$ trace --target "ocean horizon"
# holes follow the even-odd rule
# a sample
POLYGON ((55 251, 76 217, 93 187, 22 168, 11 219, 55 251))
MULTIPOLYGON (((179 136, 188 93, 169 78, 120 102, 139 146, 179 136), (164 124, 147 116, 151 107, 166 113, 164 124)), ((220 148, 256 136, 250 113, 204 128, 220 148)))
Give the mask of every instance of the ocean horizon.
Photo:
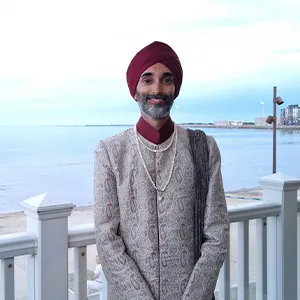
MULTIPOLYGON (((55 125, 33 126, 0 126, 0 213, 18 211, 23 210, 19 203, 28 198, 47 192, 56 197, 63 198, 67 201, 73 202, 78 206, 85 206, 93 204, 93 168, 94 150, 99 140, 118 133, 132 126, 119 124, 105 125, 55 125)), ((225 191, 231 191, 246 188, 253 188, 258 186, 258 179, 263 176, 272 174, 272 130, 259 129, 227 128, 204 128, 198 127, 215 138, 219 146, 222 158, 222 169, 225 191)), ((277 130, 277 171, 285 173, 300 178, 300 168, 298 163, 300 150, 300 130, 277 130)))

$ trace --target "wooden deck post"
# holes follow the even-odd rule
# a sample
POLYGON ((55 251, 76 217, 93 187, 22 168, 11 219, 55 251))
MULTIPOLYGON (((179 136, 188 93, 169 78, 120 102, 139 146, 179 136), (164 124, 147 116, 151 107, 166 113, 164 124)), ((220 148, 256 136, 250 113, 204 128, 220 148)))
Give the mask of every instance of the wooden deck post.
POLYGON ((27 216, 27 231, 35 233, 38 237, 37 254, 28 258, 28 300, 51 300, 55 299, 64 300, 68 300, 68 219, 74 207, 74 203, 66 203, 59 201, 47 193, 25 200, 21 203, 27 216))
POLYGON ((263 189, 263 199, 264 203, 278 203, 282 205, 281 212, 276 219, 275 216, 268 225, 268 229, 267 233, 268 237, 267 249, 268 265, 268 270, 267 274, 268 278, 267 285, 268 295, 267 299, 278 300, 297 299, 297 191, 300 186, 300 180, 294 177, 281 173, 277 173, 261 178, 259 181, 263 189))

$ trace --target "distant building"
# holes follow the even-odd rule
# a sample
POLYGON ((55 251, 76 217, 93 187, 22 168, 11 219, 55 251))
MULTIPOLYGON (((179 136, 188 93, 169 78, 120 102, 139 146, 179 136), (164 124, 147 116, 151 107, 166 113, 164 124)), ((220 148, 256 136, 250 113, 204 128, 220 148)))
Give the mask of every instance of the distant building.
POLYGON ((214 125, 217 126, 221 126, 219 127, 224 126, 228 126, 228 121, 224 121, 226 120, 222 121, 214 121, 214 125))
POLYGON ((266 124, 266 117, 259 117, 255 118, 255 126, 265 126, 266 124))
POLYGON ((285 116, 286 112, 286 109, 281 109, 280 112, 280 125, 286 125, 284 123, 286 118, 286 114, 285 116))
POLYGON ((264 127, 270 126, 270 125, 266 123, 266 119, 268 118, 264 117, 258 117, 256 118, 255 119, 255 124, 254 122, 255 126, 263 127, 261 126, 265 126, 264 127))
POLYGON ((229 120, 231 121, 227 121, 229 122, 229 126, 243 126, 243 121, 239 120, 229 120))
POLYGON ((236 127, 243 126, 243 121, 239 120, 223 120, 219 121, 214 121, 214 125, 220 127, 236 127))
POLYGON ((300 105, 296 104, 298 105, 290 105, 286 108, 285 109, 281 109, 280 118, 280 124, 283 125, 300 125, 300 105))

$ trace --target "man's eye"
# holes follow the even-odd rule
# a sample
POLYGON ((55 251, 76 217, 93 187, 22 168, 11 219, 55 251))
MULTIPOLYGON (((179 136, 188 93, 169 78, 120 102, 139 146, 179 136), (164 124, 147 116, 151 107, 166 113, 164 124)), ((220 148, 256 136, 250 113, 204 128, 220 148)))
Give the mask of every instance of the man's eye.
POLYGON ((165 78, 164 81, 166 83, 173 83, 173 79, 171 78, 165 78))
POLYGON ((145 79, 147 78, 143 79, 142 83, 143 81, 143 83, 147 84, 151 83, 151 79, 145 79))

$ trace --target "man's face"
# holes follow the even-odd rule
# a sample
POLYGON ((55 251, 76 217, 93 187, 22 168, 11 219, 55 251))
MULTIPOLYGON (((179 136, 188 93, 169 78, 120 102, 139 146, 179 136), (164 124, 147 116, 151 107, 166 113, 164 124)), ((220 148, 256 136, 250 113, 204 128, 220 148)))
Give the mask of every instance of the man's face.
POLYGON ((160 63, 156 63, 158 64, 153 65, 143 72, 138 82, 134 98, 138 103, 140 107, 142 113, 153 119, 162 119, 168 116, 170 112, 172 106, 174 102, 174 97, 175 89, 174 78, 170 70, 164 65, 160 63))
POLYGON ((96 257, 96 263, 99 264, 100 264, 100 260, 98 254, 96 257))

